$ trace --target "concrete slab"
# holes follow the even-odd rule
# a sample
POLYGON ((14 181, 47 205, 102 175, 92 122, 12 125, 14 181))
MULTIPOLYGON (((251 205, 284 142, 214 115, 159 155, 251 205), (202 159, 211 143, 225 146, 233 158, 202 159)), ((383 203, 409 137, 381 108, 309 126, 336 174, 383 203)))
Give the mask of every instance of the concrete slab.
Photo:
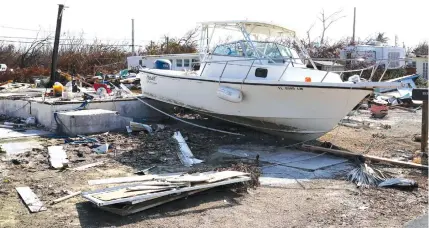
POLYGON ((37 130, 36 129, 28 130, 22 132, 20 131, 16 131, 12 129, 4 128, 0 128, 0 141, 6 141, 24 138, 35 137, 40 136, 44 136, 51 135, 52 133, 47 131, 37 130))
POLYGON ((239 146, 232 145, 234 146, 223 146, 218 149, 218 152, 241 157, 250 158, 255 158, 259 153, 259 160, 275 164, 281 164, 285 166, 293 167, 301 169, 310 170, 314 171, 323 168, 342 163, 349 161, 346 159, 329 155, 322 155, 293 149, 277 148, 273 147, 251 146, 253 147, 239 145, 239 146))
POLYGON ((68 135, 72 136, 99 133, 111 131, 124 131, 129 124, 132 119, 118 115, 118 112, 114 111, 98 109, 94 109, 90 110, 86 110, 72 111, 62 112, 58 113, 57 119, 59 124, 58 129, 62 132, 68 135))
POLYGON ((428 214, 426 214, 419 216, 419 217, 408 222, 404 225, 407 228, 427 228, 428 226, 428 214))
POLYGON ((43 147, 39 141, 35 140, 29 140, 25 141, 17 141, 0 143, 0 146, 2 150, 6 152, 6 155, 11 156, 9 155, 14 155, 27 152, 27 151, 31 151, 34 148, 43 149, 43 147))
POLYGON ((259 179, 262 186, 283 187, 288 185, 300 183, 318 179, 327 179, 336 177, 338 175, 344 175, 353 168, 352 164, 348 163, 346 159, 328 155, 324 155, 302 151, 275 147, 273 146, 257 146, 229 145, 218 148, 218 152, 224 154, 253 159, 259 154, 259 160, 270 163, 272 164, 262 166, 261 169, 262 174, 259 179))

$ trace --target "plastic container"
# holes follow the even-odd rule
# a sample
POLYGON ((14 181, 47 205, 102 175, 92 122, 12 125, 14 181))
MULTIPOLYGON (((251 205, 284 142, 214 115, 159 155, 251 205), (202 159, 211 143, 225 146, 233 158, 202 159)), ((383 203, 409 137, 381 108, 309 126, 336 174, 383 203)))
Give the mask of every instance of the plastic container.
POLYGON ((63 85, 61 83, 57 82, 55 82, 53 86, 53 93, 58 96, 61 96, 64 89, 63 85))

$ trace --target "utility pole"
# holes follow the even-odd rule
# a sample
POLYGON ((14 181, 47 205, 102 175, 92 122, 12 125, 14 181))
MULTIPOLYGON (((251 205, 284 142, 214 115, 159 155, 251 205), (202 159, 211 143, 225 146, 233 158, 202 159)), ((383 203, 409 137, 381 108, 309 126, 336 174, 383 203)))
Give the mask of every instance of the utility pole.
POLYGON ((353 32, 352 41, 352 45, 355 45, 355 30, 356 16, 356 7, 354 7, 354 11, 353 26, 353 32))
POLYGON ((52 55, 51 70, 51 74, 50 78, 49 87, 53 87, 52 86, 57 79, 56 76, 56 70, 58 54, 59 45, 61 30, 62 18, 64 7, 64 5, 63 4, 59 4, 58 11, 56 26, 55 38, 54 42, 54 46, 52 55))
POLYGON ((132 54, 134 57, 135 53, 134 38, 134 19, 132 19, 132 54))
POLYGON ((165 53, 168 54, 169 52, 169 38, 170 37, 166 36, 166 49, 165 53))

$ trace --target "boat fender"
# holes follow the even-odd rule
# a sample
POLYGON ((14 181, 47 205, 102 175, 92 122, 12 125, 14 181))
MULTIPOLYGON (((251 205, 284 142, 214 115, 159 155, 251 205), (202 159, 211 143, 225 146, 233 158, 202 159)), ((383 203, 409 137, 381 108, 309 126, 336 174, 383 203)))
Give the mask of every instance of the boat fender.
POLYGON ((222 99, 228 101, 232 102, 237 103, 241 102, 243 97, 242 93, 240 90, 228 87, 220 86, 217 91, 217 96, 222 99))

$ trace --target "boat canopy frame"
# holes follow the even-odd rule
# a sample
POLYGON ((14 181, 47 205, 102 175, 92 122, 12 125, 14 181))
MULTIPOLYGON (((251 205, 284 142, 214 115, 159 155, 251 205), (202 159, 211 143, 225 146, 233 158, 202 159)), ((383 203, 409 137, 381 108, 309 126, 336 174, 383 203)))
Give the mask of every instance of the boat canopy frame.
POLYGON ((206 62, 207 55, 210 51, 210 44, 212 40, 215 29, 232 30, 241 32, 247 45, 254 51, 257 60, 262 64, 262 60, 267 59, 274 63, 274 60, 258 50, 255 46, 251 38, 251 34, 260 34, 268 36, 285 35, 293 39, 294 42, 296 42, 299 49, 298 51, 304 56, 304 58, 309 60, 314 69, 318 69, 315 64, 311 57, 310 57, 297 37, 295 32, 291 30, 275 24, 262 22, 250 21, 222 21, 218 22, 202 22, 201 25, 200 48, 201 62, 206 62), (211 29, 211 32, 208 31, 211 29))

